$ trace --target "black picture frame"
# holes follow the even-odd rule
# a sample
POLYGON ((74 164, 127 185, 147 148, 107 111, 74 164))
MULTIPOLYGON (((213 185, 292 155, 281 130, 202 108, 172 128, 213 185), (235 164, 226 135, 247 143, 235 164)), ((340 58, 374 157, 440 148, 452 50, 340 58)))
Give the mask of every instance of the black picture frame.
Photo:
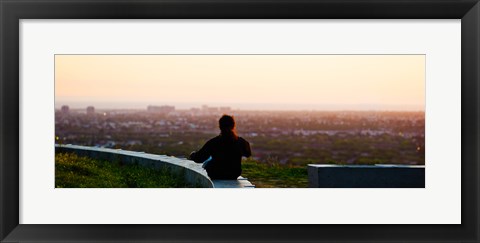
POLYGON ((0 0, 0 67, 0 96, 0 241, 5 242, 125 242, 188 242, 193 241, 212 242, 383 242, 480 242, 479 209, 479 112, 480 5, 476 0, 292 0, 116 0, 0 0), (462 158, 461 178, 462 184, 461 225, 29 225, 19 224, 19 19, 189 19, 244 19, 449 19, 461 19, 461 120, 461 146, 462 158))

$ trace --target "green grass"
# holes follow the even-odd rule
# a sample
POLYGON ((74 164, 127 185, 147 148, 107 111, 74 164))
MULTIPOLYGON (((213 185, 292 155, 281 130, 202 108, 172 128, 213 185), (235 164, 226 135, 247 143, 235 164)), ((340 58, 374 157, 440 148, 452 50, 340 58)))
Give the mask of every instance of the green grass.
POLYGON ((55 155, 55 187, 58 188, 172 188, 193 187, 185 183, 185 177, 178 175, 174 175, 166 169, 159 169, 148 168, 137 165, 123 165, 117 162, 96 160, 86 157, 80 157, 74 154, 68 153, 59 153, 55 155))
MULTIPOLYGON (((125 165, 115 162, 91 159, 91 158, 78 156, 72 153, 59 153, 55 155, 55 188, 173 188, 194 187, 185 183, 184 177, 179 175, 173 175, 166 169, 156 169, 143 167, 139 165, 125 165)), ((301 166, 281 165, 273 161, 268 161, 263 163, 250 159, 242 161, 242 176, 248 178, 248 180, 258 188, 303 188, 308 187, 308 179, 306 166, 301 166)))
POLYGON ((267 163, 261 163, 251 159, 247 159, 242 162, 242 176, 248 178, 248 180, 258 188, 304 188, 308 187, 308 181, 307 166, 301 166, 281 165, 277 163, 273 162, 267 163))

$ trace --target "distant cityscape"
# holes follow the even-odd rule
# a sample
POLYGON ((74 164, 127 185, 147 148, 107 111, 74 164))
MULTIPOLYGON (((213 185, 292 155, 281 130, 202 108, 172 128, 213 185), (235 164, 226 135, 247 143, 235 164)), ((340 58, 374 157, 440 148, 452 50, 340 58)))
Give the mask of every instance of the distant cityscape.
MULTIPOLYGON (((228 113, 232 111, 232 108, 227 106, 216 107, 212 107, 207 105, 203 105, 198 108, 194 107, 187 110, 193 114, 200 114, 219 113, 217 112, 224 113, 228 113)), ((180 110, 176 110, 175 106, 165 105, 158 106, 154 105, 150 105, 146 107, 146 111, 153 113, 166 114, 173 113, 180 110)), ((64 114, 70 114, 70 112, 77 113, 85 113, 92 116, 95 112, 95 106, 90 106, 86 107, 86 110, 82 111, 82 109, 72 109, 67 105, 62 105, 60 111, 64 114)), ((116 113, 124 113, 128 110, 133 110, 138 111, 138 109, 102 109, 99 111, 105 112, 118 114, 116 113)), ((182 110, 183 112, 186 110, 182 110)))
POLYGON ((71 109, 66 105, 55 111, 55 143, 73 144, 131 150, 170 155, 184 158, 191 152, 199 149, 208 139, 219 134, 218 127, 218 118, 223 114, 234 115, 237 122, 237 132, 251 143, 254 158, 260 162, 299 165, 312 163, 349 164, 425 164, 425 121, 424 112, 402 111, 261 111, 233 109, 227 106, 210 106, 204 105, 187 109, 178 109, 170 105, 149 105, 144 109, 96 109, 93 105, 82 109, 71 109))

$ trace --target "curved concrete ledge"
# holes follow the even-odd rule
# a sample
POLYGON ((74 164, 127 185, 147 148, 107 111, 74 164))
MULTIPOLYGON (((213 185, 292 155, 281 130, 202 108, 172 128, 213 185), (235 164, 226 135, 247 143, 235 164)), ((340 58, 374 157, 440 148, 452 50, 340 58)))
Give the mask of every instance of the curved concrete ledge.
POLYGON ((111 161, 118 161, 127 164, 137 164, 143 166, 157 169, 166 167, 173 172, 181 175, 183 174, 187 182, 192 185, 207 188, 253 188, 254 186, 244 178, 241 177, 237 180, 226 181, 228 180, 216 180, 212 181, 208 176, 206 172, 201 165, 189 160, 163 155, 158 155, 118 149, 114 149, 93 147, 74 145, 69 144, 65 145, 55 144, 55 152, 61 152, 74 153, 80 156, 84 156, 96 159, 111 161))

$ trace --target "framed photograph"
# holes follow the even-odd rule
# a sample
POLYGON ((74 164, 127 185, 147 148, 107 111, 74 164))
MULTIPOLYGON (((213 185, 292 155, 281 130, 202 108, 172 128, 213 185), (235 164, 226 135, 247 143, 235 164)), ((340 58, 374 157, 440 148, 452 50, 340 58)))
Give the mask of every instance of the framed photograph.
POLYGON ((1 182, 0 239, 5 242, 40 241, 131 241, 140 242, 227 241, 252 242, 275 241, 301 242, 422 241, 479 242, 478 207, 479 183, 478 138, 478 106, 480 7, 478 1, 306 1, 128 1, 17 1, 1 0, 1 133, 0 160, 1 182))

